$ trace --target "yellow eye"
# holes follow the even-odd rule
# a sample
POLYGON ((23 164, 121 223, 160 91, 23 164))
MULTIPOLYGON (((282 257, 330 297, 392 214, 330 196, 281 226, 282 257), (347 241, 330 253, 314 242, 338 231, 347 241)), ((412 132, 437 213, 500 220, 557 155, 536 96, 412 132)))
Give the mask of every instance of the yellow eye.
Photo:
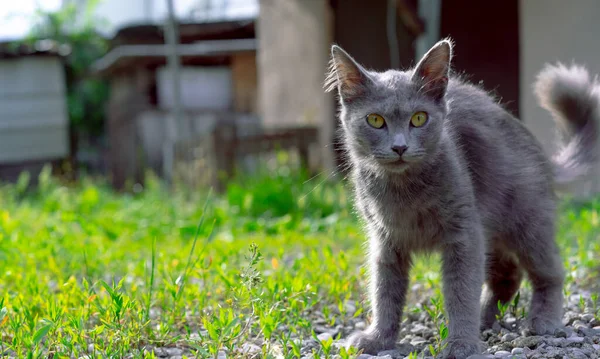
POLYGON ((369 125, 373 127, 378 129, 382 128, 385 124, 385 121, 383 117, 377 114, 369 114, 367 117, 367 121, 369 125))
POLYGON ((420 127, 424 125, 427 121, 428 120, 428 116, 426 112, 419 111, 419 112, 414 113, 411 118, 411 124, 415 127, 420 127))

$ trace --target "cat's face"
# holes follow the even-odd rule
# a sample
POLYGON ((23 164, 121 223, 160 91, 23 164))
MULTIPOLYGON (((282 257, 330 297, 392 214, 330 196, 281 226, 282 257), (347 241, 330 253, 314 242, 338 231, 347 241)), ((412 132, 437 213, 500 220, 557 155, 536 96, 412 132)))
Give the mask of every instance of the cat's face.
POLYGON ((448 72, 451 48, 449 42, 440 42, 428 52, 414 70, 405 72, 392 70, 382 73, 371 72, 364 69, 339 47, 332 47, 332 71, 329 78, 330 89, 337 87, 340 96, 341 110, 340 116, 346 144, 354 160, 363 165, 394 173, 400 173, 426 159, 436 150, 441 136, 446 113, 446 103, 444 99, 448 78, 448 72))

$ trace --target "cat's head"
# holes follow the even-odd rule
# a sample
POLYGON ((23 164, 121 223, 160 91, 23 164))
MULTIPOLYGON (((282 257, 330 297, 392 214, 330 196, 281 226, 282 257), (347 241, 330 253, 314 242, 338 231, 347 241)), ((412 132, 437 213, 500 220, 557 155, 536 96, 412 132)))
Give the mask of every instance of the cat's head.
POLYGON ((401 173, 425 160, 438 148, 447 111, 445 95, 447 89, 452 49, 452 43, 447 40, 442 40, 432 47, 412 70, 404 71, 389 70, 381 73, 367 70, 359 64, 347 53, 339 47, 334 45, 331 50, 330 70, 326 83, 326 90, 331 91, 337 89, 340 101, 340 116, 345 144, 354 161, 379 171, 401 173))

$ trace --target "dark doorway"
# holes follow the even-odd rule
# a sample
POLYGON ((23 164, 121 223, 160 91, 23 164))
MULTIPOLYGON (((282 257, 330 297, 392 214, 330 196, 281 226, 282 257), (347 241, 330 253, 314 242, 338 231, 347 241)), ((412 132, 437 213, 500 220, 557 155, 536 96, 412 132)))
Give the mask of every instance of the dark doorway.
POLYGON ((474 0, 443 0, 441 4, 441 14, 440 35, 444 37, 451 36, 455 41, 454 69, 460 72, 465 72, 471 82, 476 83, 482 82, 484 88, 494 93, 501 99, 501 103, 518 118, 519 108, 519 0, 488 1, 474 0))

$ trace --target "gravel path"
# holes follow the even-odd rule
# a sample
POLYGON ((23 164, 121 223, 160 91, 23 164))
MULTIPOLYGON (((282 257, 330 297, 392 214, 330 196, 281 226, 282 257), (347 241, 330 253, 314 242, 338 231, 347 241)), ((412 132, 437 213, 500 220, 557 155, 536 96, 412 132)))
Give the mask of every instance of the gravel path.
MULTIPOLYGON (((551 358, 586 359, 600 359, 600 318, 593 314, 593 305, 590 292, 581 290, 570 295, 563 319, 564 328, 558 329, 554 335, 538 336, 522 336, 519 327, 521 320, 507 314, 502 322, 495 325, 493 329, 484 331, 481 336, 485 350, 481 355, 474 355, 469 359, 500 358, 531 359, 551 358), (586 304, 582 307, 579 299, 583 297, 586 304)), ((361 354, 358 359, 405 359, 411 352, 418 351, 418 358, 433 359, 429 347, 436 344, 437 331, 428 314, 424 310, 417 313, 408 312, 405 316, 399 342, 396 350, 381 352, 376 356, 361 354)), ((347 319, 346 324, 333 327, 328 327, 325 320, 317 318, 313 322, 313 327, 319 339, 325 341, 340 334, 345 338, 354 330, 363 329, 366 325, 364 319, 360 318, 347 319)), ((218 359, 237 358, 262 358, 261 348, 253 343, 245 343, 235 355, 221 352, 218 359)), ((178 359, 185 355, 190 355, 189 349, 169 348, 154 348, 155 356, 162 358, 178 359)), ((315 359, 313 352, 319 351, 320 345, 315 339, 302 340, 302 359, 315 359)), ((344 346, 344 339, 333 342, 333 358, 341 358, 336 354, 339 347, 344 346)), ((521 300, 522 305, 529 304, 529 297, 526 293, 521 300)), ((274 348, 274 357, 280 357, 276 354, 282 351, 274 348)), ((426 303, 430 300, 427 297, 420 302, 426 303)))

